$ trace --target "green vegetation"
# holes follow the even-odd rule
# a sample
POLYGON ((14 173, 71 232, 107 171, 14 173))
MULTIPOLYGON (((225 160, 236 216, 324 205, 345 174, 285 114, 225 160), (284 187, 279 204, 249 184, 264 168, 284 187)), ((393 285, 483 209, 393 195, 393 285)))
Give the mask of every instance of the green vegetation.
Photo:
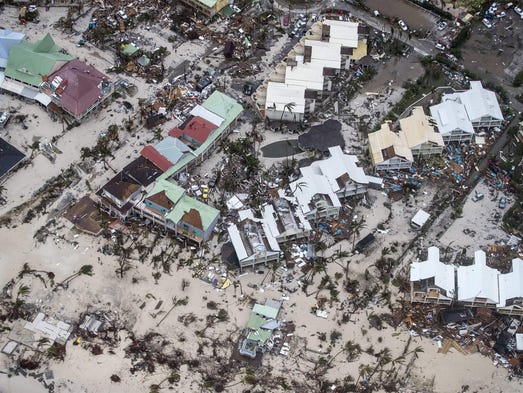
POLYGON ((515 87, 519 87, 523 85, 523 69, 516 74, 516 75, 513 82, 513 86, 515 87))

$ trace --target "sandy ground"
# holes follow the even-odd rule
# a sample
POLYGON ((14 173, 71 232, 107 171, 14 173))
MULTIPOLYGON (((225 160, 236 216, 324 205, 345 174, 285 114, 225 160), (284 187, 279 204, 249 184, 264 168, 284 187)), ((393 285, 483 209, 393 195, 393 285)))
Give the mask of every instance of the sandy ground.
MULTIPOLYGON (((230 319, 228 323, 217 323, 206 332, 207 341, 239 336, 249 317, 250 308, 245 299, 251 298, 261 302, 268 298, 281 299, 280 284, 250 270, 241 279, 244 298, 231 287, 224 291, 214 289, 207 283, 192 277, 192 272, 186 268, 164 275, 155 283, 149 261, 133 260, 133 267, 122 280, 115 275, 116 258, 104 255, 98 249, 109 241, 79 234, 63 219, 59 219, 60 229, 43 244, 33 240, 34 232, 48 221, 44 215, 25 225, 15 216, 13 226, 0 228, 3 247, 0 257, 0 286, 15 277, 25 262, 33 268, 52 271, 58 281, 77 271, 84 264, 94 265, 94 276, 75 279, 67 290, 51 291, 27 276, 15 286, 28 285, 31 290, 25 302, 39 304, 43 312, 66 321, 77 321, 79 315, 88 308, 115 312, 124 325, 137 336, 154 330, 192 357, 197 356, 199 338, 193 332, 203 327, 206 316, 213 312, 205 306, 211 298, 228 311, 230 319), (179 299, 188 296, 188 305, 179 306, 158 326, 175 297, 179 299), (193 312, 198 318, 188 329, 177 317, 193 312), (183 279, 191 284, 182 292, 183 279), (155 309, 161 299, 164 305, 155 309)), ((367 309, 353 314, 347 324, 340 323, 344 305, 335 303, 325 309, 330 313, 327 319, 318 318, 309 311, 317 302, 315 295, 307 296, 299 290, 285 299, 282 318, 296 322, 296 336, 291 343, 290 357, 267 355, 263 364, 271 364, 274 375, 300 379, 311 366, 321 356, 307 349, 323 351, 329 346, 318 338, 318 332, 340 331, 343 335, 331 349, 334 355, 348 339, 359 343, 365 349, 372 345, 376 351, 388 347, 396 357, 402 352, 410 335, 404 328, 375 330, 368 327, 368 314, 386 312, 381 304, 374 302, 367 309)), ((119 124, 128 114, 117 112, 118 103, 114 103, 81 126, 63 133, 59 123, 51 121, 45 112, 35 105, 27 105, 10 99, 8 104, 29 115, 27 131, 12 123, 8 129, 8 139, 25 148, 33 143, 34 137, 57 138, 56 145, 61 151, 54 164, 38 153, 28 166, 18 171, 5 182, 8 204, 0 208, 0 215, 25 201, 51 177, 78 160, 79 149, 94 145, 100 132, 112 123, 119 124)), ((158 383, 168 375, 168 370, 159 368, 152 374, 128 372, 131 364, 123 351, 130 341, 122 331, 118 344, 111 354, 106 347, 103 354, 96 356, 86 349, 88 341, 77 347, 68 342, 65 362, 51 361, 58 392, 148 392, 151 384, 158 383), (121 376, 121 383, 112 383, 109 379, 114 374, 121 376)), ((416 361, 407 386, 417 391, 456 392, 468 384, 471 391, 520 392, 521 386, 507 380, 505 370, 494 366, 489 359, 477 355, 437 354, 437 347, 429 340, 415 337, 409 347, 420 346, 425 350, 416 361)), ((380 257, 383 248, 397 241, 397 251, 390 256, 398 257, 416 234, 408 225, 417 208, 429 206, 436 190, 425 185, 418 195, 392 204, 390 208, 385 207, 386 195, 373 191, 369 193, 370 207, 357 206, 355 215, 366 220, 359 239, 383 224, 386 233, 376 233, 377 241, 368 253, 351 257, 350 276, 366 287, 365 271, 380 257)), ((464 226, 484 224, 489 234, 496 224, 483 221, 467 222, 470 216, 481 217, 478 211, 493 203, 485 192, 486 198, 476 205, 468 201, 464 208, 464 218, 458 220, 440 240, 441 244, 456 239, 471 247, 471 241, 481 243, 488 239, 481 233, 471 240, 461 234, 464 226)), ((149 136, 145 133, 121 134, 122 145, 109 165, 118 170, 135 157, 149 136)), ((55 33, 55 40, 76 56, 85 57, 102 70, 113 63, 111 59, 95 55, 96 49, 76 48, 75 38, 55 33)), ((374 356, 363 353, 357 361, 347 362, 341 354, 327 375, 331 380, 348 374, 357 380, 359 365, 374 363, 374 356)), ((388 99, 370 104, 364 95, 357 97, 350 107, 358 117, 368 104, 384 113, 390 104, 401 97, 400 83, 384 93, 388 99)), ((16 377, 8 379, 0 373, 0 392, 39 392, 33 380, 16 377)), ((180 371, 181 381, 175 385, 176 392, 200 391, 201 376, 184 366, 180 371)), ((175 64, 188 57, 193 61, 204 54, 206 47, 183 43, 169 59, 175 64)), ((114 175, 98 162, 86 177, 95 188, 114 175)), ((24 27, 32 39, 40 38, 43 27, 64 11, 43 12, 41 25, 24 27)), ((347 144, 356 150, 360 138, 348 119, 343 129, 347 144)), ((147 97, 155 87, 129 77, 139 88, 140 94, 128 99, 135 105, 139 97, 147 97)), ((290 137, 279 133, 266 132, 262 145, 290 137)), ((198 169, 201 174, 210 173, 220 157, 216 156, 198 169)), ((327 257, 339 249, 350 250, 353 242, 346 241, 325 252, 327 257)), ((81 182, 70 191, 76 196, 86 193, 85 182, 81 182)), ((329 264, 326 273, 332 276, 343 271, 337 264, 329 264)), ((219 248, 215 238, 206 259, 219 254, 219 248)), ((0 371, 5 370, 10 361, 5 354, 0 354, 0 371)), ((232 137, 239 137, 251 130, 245 122, 232 137)), ((228 392, 242 391, 247 385, 241 383, 227 388, 228 392)), ((262 158, 263 164, 267 166, 281 160, 262 158)), ((169 245, 165 238, 157 246, 155 252, 169 245)), ((163 126, 164 132, 176 124, 174 120, 163 126)), ((270 63, 275 55, 268 55, 264 61, 270 63)), ((177 258, 187 258, 189 253, 183 252, 177 258)), ((232 348, 223 348, 226 357, 232 348)), ((213 356, 206 348, 203 355, 213 356)), ((2 16, 14 12, 8 8, 2 16)), ((414 67, 409 59, 404 65, 414 67)), ((319 294, 328 297, 328 291, 319 294)), ((315 285, 321 280, 317 275, 315 285)), ((2 336, 0 346, 6 341, 2 336)))

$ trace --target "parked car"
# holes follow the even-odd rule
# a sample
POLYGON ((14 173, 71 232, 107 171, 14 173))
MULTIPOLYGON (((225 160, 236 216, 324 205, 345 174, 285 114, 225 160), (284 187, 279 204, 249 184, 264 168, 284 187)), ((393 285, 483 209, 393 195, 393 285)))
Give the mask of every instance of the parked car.
POLYGON ((241 9, 235 5, 232 5, 229 7, 237 13, 240 13, 241 11, 241 9))
POLYGON ((523 9, 520 7, 518 6, 514 8, 514 10, 522 19, 523 17, 523 9))
POLYGON ((487 19, 485 17, 482 21, 482 22, 487 28, 491 28, 492 26, 491 22, 487 19))
POLYGON ((507 202, 505 197, 501 197, 499 201, 498 207, 501 209, 504 209, 506 206, 506 202, 507 202))
POLYGON ((440 31, 444 30, 448 25, 447 22, 443 21, 442 21, 437 24, 437 29, 440 31))
POLYGON ((435 46, 438 50, 442 50, 442 51, 446 49, 446 47, 442 44, 438 42, 438 43, 435 44, 435 46))
POLYGON ((407 31, 408 29, 408 28, 404 21, 400 20, 399 19, 398 24, 403 31, 407 31))
POLYGON ((289 15, 285 15, 283 18, 283 26, 286 27, 289 25, 289 15))
POLYGON ((484 198, 484 194, 480 193, 479 194, 476 190, 474 197, 473 195, 472 200, 474 202, 476 202, 483 199, 484 198))

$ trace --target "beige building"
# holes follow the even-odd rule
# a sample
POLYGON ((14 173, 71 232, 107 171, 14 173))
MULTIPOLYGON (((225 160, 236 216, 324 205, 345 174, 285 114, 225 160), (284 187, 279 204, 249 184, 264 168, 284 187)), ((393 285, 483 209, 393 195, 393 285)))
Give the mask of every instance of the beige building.
POLYGON ((401 131, 404 135, 408 146, 415 157, 420 156, 427 157, 441 154, 444 147, 444 143, 442 135, 436 131, 434 126, 431 124, 430 117, 425 114, 422 107, 418 106, 413 108, 411 115, 399 121, 401 131))
POLYGON ((369 141, 369 151, 372 162, 376 170, 397 170, 408 169, 411 167, 414 160, 412 152, 408 146, 406 139, 403 133, 397 133, 392 130, 392 122, 388 121, 381 125, 381 129, 368 135, 369 141))
POLYGON ((193 8, 196 12, 204 15, 209 18, 211 18, 220 11, 228 4, 228 0, 180 0, 185 4, 193 8))
POLYGON ((259 86, 253 96, 255 102, 261 116, 272 119, 279 118, 284 115, 283 119, 289 121, 300 121, 319 108, 321 103, 329 97, 332 86, 332 79, 342 70, 349 67, 352 59, 358 59, 366 55, 366 30, 355 22, 331 20, 327 20, 314 23, 306 33, 289 53, 284 61, 277 65, 263 84, 259 86), (275 97, 289 95, 287 94, 297 87, 304 88, 305 92, 297 92, 296 99, 288 102, 295 102, 297 109, 292 116, 288 113, 284 114, 282 110, 278 110, 278 101, 275 97), (276 86, 275 83, 288 86, 276 86))

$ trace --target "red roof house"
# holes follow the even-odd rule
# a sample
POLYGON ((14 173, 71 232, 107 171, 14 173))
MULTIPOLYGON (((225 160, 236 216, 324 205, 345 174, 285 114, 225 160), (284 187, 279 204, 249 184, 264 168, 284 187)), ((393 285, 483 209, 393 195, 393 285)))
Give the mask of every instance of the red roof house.
POLYGON ((64 65, 57 71, 48 76, 46 81, 42 86, 42 90, 52 96, 54 102, 77 120, 81 119, 102 102, 109 96, 112 90, 112 85, 107 76, 93 67, 76 59, 70 61, 64 65))
POLYGON ((178 128, 174 128, 169 131, 169 135, 175 138, 181 138, 185 139, 191 143, 199 145, 203 144, 209 136, 217 127, 216 125, 198 116, 193 116, 187 121, 178 128))

